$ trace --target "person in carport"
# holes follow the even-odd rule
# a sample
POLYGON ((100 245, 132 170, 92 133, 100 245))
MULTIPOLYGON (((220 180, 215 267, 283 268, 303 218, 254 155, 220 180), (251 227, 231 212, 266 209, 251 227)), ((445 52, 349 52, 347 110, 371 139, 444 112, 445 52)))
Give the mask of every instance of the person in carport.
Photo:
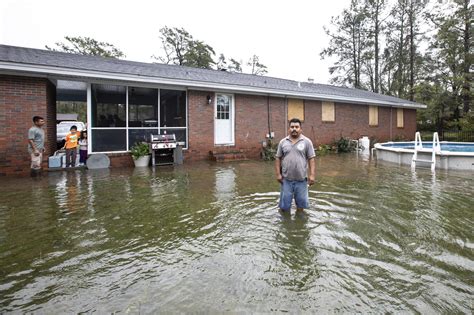
POLYGON ((281 140, 278 146, 275 163, 276 179, 281 185, 279 207, 282 212, 290 212, 293 198, 295 201, 298 213, 309 207, 308 186, 314 185, 315 179, 315 152, 311 140, 302 135, 301 120, 294 118, 289 121, 289 135, 285 138, 281 140), (308 163, 309 165, 309 177, 308 174, 308 163))
POLYGON ((34 124, 28 131, 28 152, 30 153, 31 161, 31 175, 34 176, 41 172, 42 166, 43 155, 45 147, 44 144, 44 131, 42 128, 45 123, 44 118, 39 116, 34 116, 32 120, 34 124))

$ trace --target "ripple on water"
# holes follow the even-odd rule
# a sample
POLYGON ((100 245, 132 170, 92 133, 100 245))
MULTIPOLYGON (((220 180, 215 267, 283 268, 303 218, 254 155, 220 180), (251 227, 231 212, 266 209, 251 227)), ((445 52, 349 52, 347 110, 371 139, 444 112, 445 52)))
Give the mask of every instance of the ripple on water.
POLYGON ((259 312, 380 313, 384 312, 469 313, 473 296, 472 179, 443 175, 434 177, 428 172, 369 165, 356 166, 346 157, 319 158, 318 182, 309 190, 310 208, 301 214, 281 215, 277 208, 279 193, 271 164, 248 162, 225 165, 208 164, 151 170, 112 170, 103 173, 83 172, 55 176, 36 182, 18 182, 16 191, 2 184, 0 194, 6 197, 6 205, 0 205, 0 309, 7 311, 58 313, 95 312, 102 313, 124 312, 135 313, 178 312, 259 312), (23 201, 33 196, 45 207, 38 208, 23 201))

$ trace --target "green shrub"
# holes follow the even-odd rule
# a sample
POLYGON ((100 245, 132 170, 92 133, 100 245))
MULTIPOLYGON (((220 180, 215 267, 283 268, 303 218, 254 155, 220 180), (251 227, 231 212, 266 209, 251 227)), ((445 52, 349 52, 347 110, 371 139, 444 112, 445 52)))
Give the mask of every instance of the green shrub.
POLYGON ((315 148, 319 155, 324 155, 328 153, 333 149, 331 145, 323 144, 315 148))
POLYGON ((275 156, 277 151, 278 146, 279 145, 275 143, 270 139, 269 138, 266 142, 266 143, 262 150, 262 159, 266 161, 271 161, 275 160, 275 156))
POLYGON ((338 140, 336 140, 334 144, 336 148, 336 152, 338 153, 351 152, 356 150, 356 144, 349 138, 340 136, 342 137, 338 140))
POLYGON ((141 157, 145 156, 149 154, 149 147, 148 143, 144 142, 137 142, 132 146, 130 151, 132 156, 135 160, 141 157))

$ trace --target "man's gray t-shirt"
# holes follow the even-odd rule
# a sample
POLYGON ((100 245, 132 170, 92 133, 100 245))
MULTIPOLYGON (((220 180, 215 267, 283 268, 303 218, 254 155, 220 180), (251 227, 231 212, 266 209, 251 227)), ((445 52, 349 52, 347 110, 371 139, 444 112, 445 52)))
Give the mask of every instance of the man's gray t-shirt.
POLYGON ((307 178, 307 161, 315 156, 315 152, 311 140, 301 134, 296 143, 293 144, 289 136, 281 140, 278 146, 276 157, 281 159, 282 173, 283 178, 290 180, 302 181, 307 178))
MULTIPOLYGON (((36 147, 39 151, 43 151, 44 149, 44 130, 36 126, 33 126, 29 129, 28 134, 28 140, 33 140, 34 143, 36 147)), ((29 153, 33 153, 33 150, 30 143, 28 143, 28 149, 29 153)))

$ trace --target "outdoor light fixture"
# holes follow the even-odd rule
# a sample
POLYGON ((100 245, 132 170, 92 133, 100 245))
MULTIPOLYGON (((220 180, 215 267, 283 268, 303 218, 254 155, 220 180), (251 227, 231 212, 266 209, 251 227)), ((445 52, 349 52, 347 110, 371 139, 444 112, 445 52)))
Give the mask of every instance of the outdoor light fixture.
POLYGON ((207 103, 210 105, 212 103, 212 99, 211 95, 207 95, 207 103))

